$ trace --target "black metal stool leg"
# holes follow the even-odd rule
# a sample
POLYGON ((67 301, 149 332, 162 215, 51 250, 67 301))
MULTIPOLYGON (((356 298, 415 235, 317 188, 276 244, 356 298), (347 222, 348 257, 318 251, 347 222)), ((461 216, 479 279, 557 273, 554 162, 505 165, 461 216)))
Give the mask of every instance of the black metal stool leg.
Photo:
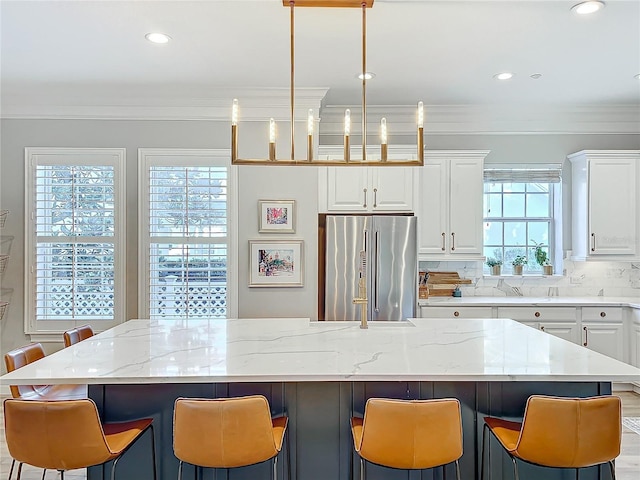
MULTIPOLYGON (((485 470, 484 466, 485 458, 485 451, 488 441, 487 433, 488 431, 488 425, 485 423, 483 427, 482 443, 481 454, 481 480, 484 480, 485 476, 485 470)), ((490 465, 488 465, 488 468, 490 468, 490 465)))
POLYGON ((455 460, 456 475, 456 479, 459 480, 461 480, 460 472, 459 461, 457 460, 455 460))

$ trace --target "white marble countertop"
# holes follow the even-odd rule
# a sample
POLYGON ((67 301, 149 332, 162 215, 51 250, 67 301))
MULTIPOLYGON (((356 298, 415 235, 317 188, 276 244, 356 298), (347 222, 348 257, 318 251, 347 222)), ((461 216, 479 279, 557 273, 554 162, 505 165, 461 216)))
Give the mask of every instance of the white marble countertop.
POLYGON ((492 296, 486 297, 478 296, 456 297, 443 297, 433 297, 426 299, 421 299, 417 302, 419 306, 620 306, 625 307, 640 308, 640 298, 628 297, 544 297, 492 296))
POLYGON ((281 319, 252 319, 168 321, 132 320, 1 377, 1 384, 110 384, 231 382, 382 381, 640 381, 640 370, 631 366, 508 319, 413 319, 409 322, 376 322, 367 330, 361 330, 356 322, 312 322, 301 318, 281 319))

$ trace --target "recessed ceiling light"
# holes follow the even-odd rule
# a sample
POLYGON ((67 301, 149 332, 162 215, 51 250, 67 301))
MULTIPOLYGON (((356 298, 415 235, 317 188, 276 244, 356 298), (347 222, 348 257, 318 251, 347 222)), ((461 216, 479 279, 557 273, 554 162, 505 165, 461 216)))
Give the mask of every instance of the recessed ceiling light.
POLYGON ((639 74, 637 74, 633 77, 636 79, 640 80, 640 72, 639 74))
POLYGON ((499 73, 494 75, 493 78, 500 80, 507 80, 512 78, 514 74, 509 72, 502 72, 504 73, 499 73))
POLYGON ((145 38, 149 41, 153 43, 159 44, 163 44, 168 43, 171 39, 171 37, 163 33, 153 32, 151 33, 146 33, 145 38))
POLYGON ((606 4, 602 1, 587 1, 574 5, 571 9, 578 14, 583 15, 591 14, 596 12, 602 9, 606 4))
POLYGON ((376 75, 374 73, 370 72, 365 72, 364 74, 360 73, 362 74, 357 75, 357 78, 361 80, 365 79, 366 80, 370 80, 374 78, 375 78, 376 75))
POLYGON ((530 75, 530 78, 534 79, 538 79, 542 77, 542 74, 538 73, 535 73, 530 75))

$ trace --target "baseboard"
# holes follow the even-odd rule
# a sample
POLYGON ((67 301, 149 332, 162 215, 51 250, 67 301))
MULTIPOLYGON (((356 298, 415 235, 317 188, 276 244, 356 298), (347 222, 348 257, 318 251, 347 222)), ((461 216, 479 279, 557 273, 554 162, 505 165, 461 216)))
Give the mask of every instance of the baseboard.
POLYGON ((640 383, 634 382, 629 383, 612 383, 612 392, 624 392, 628 391, 640 394, 640 383))

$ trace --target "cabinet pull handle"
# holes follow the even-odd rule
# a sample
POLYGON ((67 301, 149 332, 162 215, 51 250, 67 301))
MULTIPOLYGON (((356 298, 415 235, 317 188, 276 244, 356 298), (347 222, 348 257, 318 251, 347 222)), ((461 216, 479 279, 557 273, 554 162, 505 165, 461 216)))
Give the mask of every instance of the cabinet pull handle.
POLYGON ((446 235, 444 231, 442 234, 442 251, 445 251, 445 237, 446 235))
POLYGON ((591 233, 592 241, 592 246, 591 251, 594 252, 595 252, 596 248, 596 237, 595 233, 591 233))
POLYGON ((377 188, 374 188, 374 199, 373 208, 377 208, 377 188))
POLYGON ((454 251, 455 251, 455 233, 452 232, 451 234, 452 238, 452 245, 451 250, 454 251))
POLYGON ((585 333, 585 337, 584 335, 585 340, 583 344, 584 347, 588 346, 588 330, 586 326, 584 326, 583 329, 585 333))
POLYGON ((363 207, 366 208, 367 208, 367 188, 364 188, 363 190, 364 198, 363 207))
POLYGON ((601 313, 600 311, 600 315, 602 318, 606 317, 606 312, 602 311, 601 313))
POLYGON ((454 314, 452 314, 456 317, 458 317, 460 315, 459 311, 454 311, 454 314))
POLYGON ((541 315, 539 311, 536 311, 534 314, 535 317, 540 317, 540 315, 541 315))
POLYGON ((545 327, 542 325, 541 324, 540 329, 541 331, 545 331, 545 327))

